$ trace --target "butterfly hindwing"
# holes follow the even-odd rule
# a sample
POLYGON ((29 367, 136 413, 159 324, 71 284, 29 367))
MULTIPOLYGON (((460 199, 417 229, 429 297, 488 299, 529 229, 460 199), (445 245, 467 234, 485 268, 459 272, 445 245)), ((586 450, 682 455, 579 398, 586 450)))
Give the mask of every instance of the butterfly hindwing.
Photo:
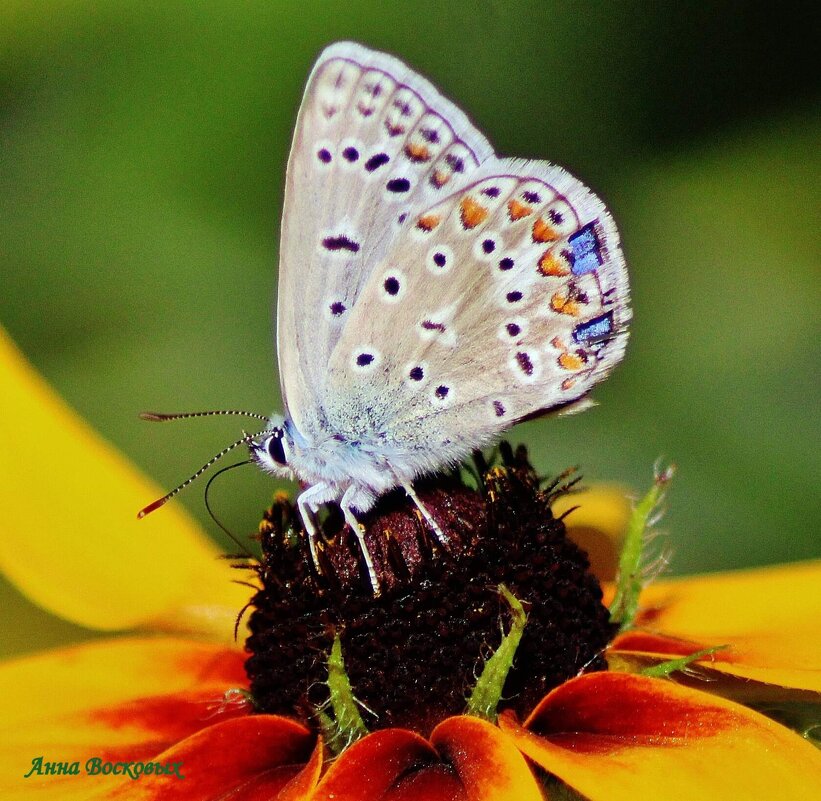
POLYGON ((354 438, 370 429, 387 453, 395 452, 417 472, 460 459, 517 420, 572 403, 608 374, 623 356, 630 314, 627 275, 615 225, 600 199, 563 169, 544 162, 492 159, 475 172, 467 183, 441 201, 415 207, 378 266, 371 273, 333 352, 325 401, 333 430, 354 438))
POLYGON ((470 124, 465 115, 399 60, 351 43, 338 43, 323 51, 309 79, 298 117, 287 172, 281 239, 278 300, 278 347, 283 397, 292 419, 303 434, 316 438, 328 428, 323 418, 323 397, 327 397, 326 378, 330 356, 370 276, 393 248, 411 209, 430 206, 470 176, 493 152, 486 139, 470 124))

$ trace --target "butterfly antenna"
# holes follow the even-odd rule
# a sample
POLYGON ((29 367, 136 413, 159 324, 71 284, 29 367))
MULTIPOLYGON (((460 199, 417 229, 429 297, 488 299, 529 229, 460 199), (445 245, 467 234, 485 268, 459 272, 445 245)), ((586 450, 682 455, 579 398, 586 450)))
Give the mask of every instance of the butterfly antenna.
POLYGON ((248 557, 252 559, 256 558, 245 544, 244 544, 219 520, 213 511, 209 499, 209 493, 212 483, 222 474, 235 468, 253 463, 248 459, 227 466, 222 468, 212 475, 207 482, 204 493, 204 502, 209 515, 214 522, 244 553, 248 557))
POLYGON ((140 419, 152 422, 162 422, 199 417, 218 416, 241 416, 248 417, 264 421, 268 420, 267 416, 240 410, 210 410, 207 411, 180 413, 141 412, 139 415, 140 419))
POLYGON ((254 434, 247 434, 222 450, 213 457, 191 476, 164 496, 153 502, 141 510, 137 516, 139 520, 162 506, 174 497, 198 478, 212 466, 217 461, 240 445, 248 443, 256 439, 269 430, 267 428, 254 434))

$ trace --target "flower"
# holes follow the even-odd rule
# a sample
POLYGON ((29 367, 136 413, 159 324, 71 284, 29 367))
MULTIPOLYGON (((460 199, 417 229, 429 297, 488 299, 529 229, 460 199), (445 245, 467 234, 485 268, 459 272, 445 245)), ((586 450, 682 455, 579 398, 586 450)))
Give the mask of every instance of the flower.
POLYGON ((245 694, 244 652, 227 637, 250 590, 229 580, 235 575, 178 507, 137 525, 133 512, 156 492, 117 454, 80 421, 37 376, 10 342, 0 337, 0 385, 6 404, 0 430, 4 533, 0 567, 25 596, 62 618, 117 636, 6 661, 0 667, 1 715, 8 732, 0 749, 1 797, 107 798, 452 799, 539 799, 569 787, 591 799, 715 797, 725 794, 743 798, 816 797, 821 783, 821 757, 811 744, 788 727, 738 701, 789 711, 797 700, 818 703, 821 693, 818 584, 821 563, 660 582, 646 590, 636 628, 619 634, 607 655, 613 670, 579 675, 552 689, 522 722, 508 710, 497 723, 462 715, 445 718, 426 736, 396 728, 374 731, 330 761, 323 743, 303 724, 281 715, 255 714, 245 694), (671 680, 635 671, 671 668, 670 660, 717 647, 729 646, 680 663, 671 680), (44 468, 41 447, 48 448, 48 468, 53 475, 46 498, 37 495, 44 468))

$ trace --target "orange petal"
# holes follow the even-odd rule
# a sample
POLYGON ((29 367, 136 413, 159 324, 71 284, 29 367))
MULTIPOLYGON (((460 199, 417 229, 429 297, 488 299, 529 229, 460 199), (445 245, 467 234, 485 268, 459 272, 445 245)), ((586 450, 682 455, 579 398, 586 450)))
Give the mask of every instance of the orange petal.
POLYGON ((560 496, 552 505, 553 514, 557 517, 573 509, 564 520, 569 537, 588 553, 593 573, 602 581, 612 580, 616 574, 621 546, 629 518, 631 509, 627 491, 623 488, 613 485, 597 485, 587 490, 560 496))
POLYGON ((380 730, 369 735, 344 752, 331 767, 313 797, 318 801, 359 801, 366 798, 370 801, 412 801, 416 799, 451 801, 462 799, 473 801, 541 801, 543 796, 527 764, 513 744, 494 726, 477 718, 462 716, 447 719, 434 730, 430 742, 412 732, 399 729, 380 730))
MULTIPOLYGON (((413 770, 398 778, 396 783, 385 795, 380 797, 386 801, 444 801, 472 801, 459 781, 451 767, 441 763, 432 763, 421 768, 413 770)), ((375 798, 367 792, 368 784, 360 785, 360 793, 365 789, 366 795, 356 795, 357 799, 370 799, 375 798)))
POLYGON ((749 801, 777 798, 815 799, 821 786, 821 756, 810 743, 767 718, 737 704, 665 681, 621 673, 591 673, 570 681, 549 693, 522 727, 510 713, 504 713, 499 723, 526 756, 593 801, 636 801, 642 799, 742 798, 749 801))
POLYGON ((678 638, 686 649, 689 643, 698 644, 690 652, 714 645, 728 645, 729 649, 717 653, 706 660, 712 668, 744 679, 821 693, 821 592, 821 560, 799 564, 672 580, 652 585, 641 596, 642 611, 636 625, 668 636, 663 641, 633 634, 617 639, 616 648, 627 651, 682 655, 670 638, 678 638))
MULTIPOLYGON (((311 757, 305 767, 284 786, 276 797, 276 801, 307 801, 312 798, 313 792, 319 780, 323 765, 324 750, 322 741, 318 738, 311 757)), ((269 801, 270 795, 260 793, 257 801, 269 801)))
POLYGON ((445 761, 454 767, 468 798, 472 801, 542 801, 543 795, 529 767, 513 744, 496 726, 474 717, 462 716, 449 718, 435 728, 431 737, 431 742, 445 761))
POLYGON ((315 737, 296 721, 276 716, 258 715, 222 722, 202 730, 158 754, 154 760, 163 764, 179 764, 183 780, 175 776, 145 777, 137 782, 121 782, 110 798, 151 801, 220 801, 228 797, 237 801, 272 801, 276 799, 308 799, 317 774, 317 748, 312 748, 315 737), (294 793, 301 782, 304 791, 294 793))
POLYGON ((136 511, 163 493, 81 419, 52 391, 0 328, 0 395, 3 399, 3 414, 0 418, 0 498, 2 502, 4 547, 0 551, 0 568, 29 599, 65 619, 94 629, 113 630, 151 623, 173 631, 207 630, 231 638, 234 616, 249 598, 249 590, 231 583, 237 576, 178 504, 138 521, 136 511))
POLYGON ((442 764, 430 743, 415 733, 401 729, 384 729, 373 733, 352 745, 333 763, 315 791, 312 801, 381 801, 392 797, 393 791, 400 797, 412 798, 410 790, 429 793, 415 796, 421 798, 435 798, 441 787, 452 791, 460 787, 452 770, 442 764), (425 773, 432 769, 432 776, 412 777, 413 773, 425 773))

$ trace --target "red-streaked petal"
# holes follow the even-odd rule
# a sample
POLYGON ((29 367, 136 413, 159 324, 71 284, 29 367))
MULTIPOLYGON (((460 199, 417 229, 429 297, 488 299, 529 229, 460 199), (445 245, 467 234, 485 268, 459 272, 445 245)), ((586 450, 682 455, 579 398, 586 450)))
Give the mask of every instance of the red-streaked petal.
POLYGON ((615 649, 635 652, 682 655, 707 647, 725 645, 730 647, 708 658, 710 668, 748 680, 817 693, 821 691, 821 574, 821 561, 800 564, 678 579, 653 585, 641 595, 642 610, 635 625, 665 636, 656 638, 651 634, 630 633, 617 640, 615 649), (675 640, 685 649, 688 643, 697 644, 691 651, 676 649, 675 640))
POLYGON ((415 733, 398 729, 377 731, 352 746, 334 762, 313 796, 319 801, 409 801, 413 799, 436 799, 482 801, 541 801, 543 796, 526 762, 516 748, 497 727, 476 718, 463 716, 446 719, 434 731, 429 742, 415 733))
MULTIPOLYGON (((454 772, 453 768, 442 763, 433 763, 419 770, 412 771, 399 778, 397 782, 382 799, 392 801, 472 801, 471 797, 467 795, 465 789, 454 772)), ((370 800, 373 796, 358 796, 370 800)))
POLYGON ((149 782, 146 777, 138 782, 123 783, 111 797, 117 799, 153 801, 214 801, 230 798, 234 801, 260 801, 264 799, 309 798, 309 794, 295 795, 293 791, 300 779, 304 778, 309 792, 317 771, 310 761, 317 759, 313 735, 297 722, 277 716, 257 715, 223 722, 202 730, 158 754, 154 759, 162 764, 179 763, 184 780, 173 776, 155 777, 149 782))
MULTIPOLYGON (((277 801, 309 801, 320 777, 323 766, 324 748, 322 741, 318 739, 310 759, 305 767, 286 785, 278 792, 277 801)), ((269 796, 264 791, 259 794, 258 798, 249 797, 248 801, 268 801, 269 796)))
POLYGON ((17 659, 0 665, 0 718, 11 735, 0 739, 0 798, 28 794, 34 785, 39 792, 60 798, 87 797, 105 777, 77 777, 33 776, 23 782, 32 760, 41 754, 46 762, 84 762, 93 757, 118 761, 147 760, 186 737, 222 721, 248 716, 250 708, 241 695, 225 697, 226 691, 245 686, 241 653, 233 649, 196 642, 150 638, 99 642, 17 659))
MULTIPOLYGON (((229 796, 237 801, 261 801, 265 799, 307 800, 318 776, 319 769, 318 756, 311 754, 315 737, 297 722, 276 716, 250 715, 231 717, 216 715, 197 725, 189 736, 177 738, 186 727, 184 722, 164 726, 153 709, 149 716, 156 727, 156 737, 129 743, 129 735, 145 723, 146 718, 138 716, 124 724, 124 733, 114 727, 107 730, 110 740, 102 745, 71 737, 67 728, 58 724, 56 735, 40 741, 31 739, 15 749, 19 759, 3 765, 0 792, 4 799, 37 797, 63 800, 71 798, 142 799, 173 799, 197 801, 215 801, 229 796), (23 778, 31 766, 32 754, 43 754, 46 761, 79 762, 79 775, 35 775, 23 778), (119 775, 100 773, 100 765, 121 765, 125 763, 153 764, 151 775, 129 776, 124 767, 118 768, 119 775), (178 764, 178 775, 157 775, 156 764, 166 768, 178 764), (95 774, 89 767, 89 760, 98 760, 95 774)), ((182 711, 186 718, 185 702, 168 700, 166 720, 182 711)))
POLYGON ((449 718, 435 728, 431 736, 431 742, 445 761, 454 767, 470 801, 542 801, 543 795, 529 767, 513 744, 496 726, 474 717, 462 716, 449 718))
POLYGON ((808 742, 765 717, 735 703, 665 681, 621 673, 593 673, 570 681, 548 694, 522 726, 508 712, 499 722, 524 754, 593 801, 637 801, 651 799, 741 798, 750 801, 778 798, 815 799, 821 786, 821 755, 808 742))
MULTIPOLYGON (((748 638, 729 637, 725 642, 709 641, 696 642, 649 632, 633 631, 618 636, 613 642, 609 653, 614 659, 633 660, 637 665, 646 666, 676 658, 685 657, 718 645, 727 646, 692 662, 688 667, 688 671, 701 671, 705 677, 718 673, 727 676, 722 694, 728 693, 741 700, 758 696, 763 698, 790 697, 797 691, 798 696, 818 700, 821 689, 821 668, 802 665, 798 654, 794 664, 790 664, 790 644, 784 641, 782 651, 763 647, 773 645, 748 638)), ((674 680, 684 680, 683 676, 675 673, 674 680)))
POLYGON ((102 709, 110 709, 137 699, 193 691, 206 687, 232 688, 245 686, 244 655, 238 650, 215 644, 159 637, 104 640, 10 660, 0 665, 0 718, 6 725, 13 726, 102 709))
MULTIPOLYGON (((409 780, 409 774, 416 770, 423 771, 430 766, 434 766, 443 783, 450 787, 452 774, 446 773, 439 774, 441 763, 435 750, 427 740, 412 732, 400 729, 385 729, 371 734, 351 746, 333 763, 315 791, 312 801, 380 801, 387 798, 403 777, 409 780)), ((432 779, 433 786, 437 784, 437 779, 432 779)))

